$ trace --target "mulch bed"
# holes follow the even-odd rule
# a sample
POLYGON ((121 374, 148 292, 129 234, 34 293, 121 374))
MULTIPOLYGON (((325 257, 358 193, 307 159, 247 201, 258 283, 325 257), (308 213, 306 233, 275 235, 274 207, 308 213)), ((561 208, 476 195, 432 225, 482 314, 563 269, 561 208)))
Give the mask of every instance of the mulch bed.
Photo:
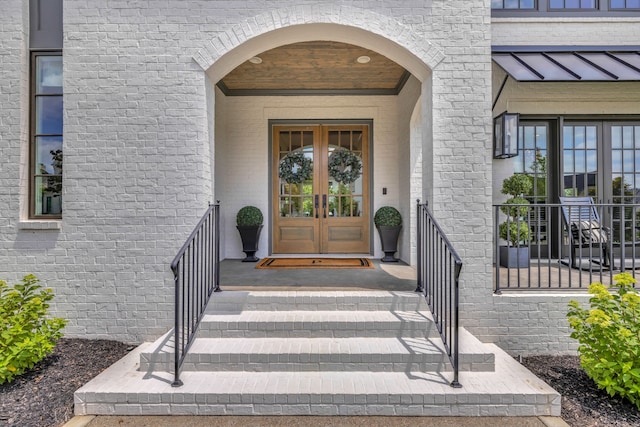
POLYGON ((612 426, 627 427, 635 427, 640 426, 640 413, 635 406, 627 400, 609 396, 604 390, 599 390, 596 385, 580 367, 579 358, 575 356, 532 356, 523 358, 522 363, 537 376, 546 382, 562 395, 562 418, 572 427, 612 426))
MULTIPOLYGON (((73 417, 73 392, 130 351, 133 347, 119 342, 103 340, 60 339, 53 354, 47 357, 32 370, 9 384, 0 385, 0 425, 10 427, 59 427, 73 417)), ((640 426, 640 413, 629 401, 610 397, 603 391, 598 389, 580 367, 578 357, 572 356, 534 356, 523 358, 522 364, 562 394, 562 417, 569 425, 577 427, 612 426, 625 427, 640 426)))
POLYGON ((57 344, 54 352, 38 364, 32 370, 17 378, 12 383, 0 385, 0 426, 15 427, 55 427, 60 426, 73 417, 73 392, 96 376, 106 368, 127 354, 134 347, 118 342, 105 340, 61 339, 57 344))

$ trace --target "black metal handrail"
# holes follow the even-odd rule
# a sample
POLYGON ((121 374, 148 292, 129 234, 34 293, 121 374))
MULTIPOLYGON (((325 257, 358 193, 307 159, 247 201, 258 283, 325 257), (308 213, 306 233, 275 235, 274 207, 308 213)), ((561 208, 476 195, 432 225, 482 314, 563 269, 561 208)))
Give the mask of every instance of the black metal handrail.
POLYGON ((429 306, 449 358, 453 367, 454 377, 450 385, 455 388, 460 388, 459 377, 459 278, 463 263, 450 242, 432 215, 426 204, 421 204, 419 199, 417 205, 417 287, 416 292, 420 292, 424 295, 429 306))
POLYGON ((219 280, 220 274, 220 248, 219 217, 220 207, 219 202, 215 204, 210 204, 208 209, 174 259, 170 266, 174 276, 175 290, 175 316, 174 337, 175 343, 174 376, 173 387, 178 387, 184 384, 179 377, 182 364, 187 353, 194 340, 196 332, 212 293, 220 291, 219 280))

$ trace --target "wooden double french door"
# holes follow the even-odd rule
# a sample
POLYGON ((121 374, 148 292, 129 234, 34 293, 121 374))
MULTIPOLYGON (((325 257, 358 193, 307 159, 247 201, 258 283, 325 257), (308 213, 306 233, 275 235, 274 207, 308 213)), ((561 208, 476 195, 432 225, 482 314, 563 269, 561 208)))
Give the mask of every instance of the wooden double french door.
POLYGON ((370 253, 369 168, 369 126, 359 125, 272 126, 273 220, 273 253, 370 253))

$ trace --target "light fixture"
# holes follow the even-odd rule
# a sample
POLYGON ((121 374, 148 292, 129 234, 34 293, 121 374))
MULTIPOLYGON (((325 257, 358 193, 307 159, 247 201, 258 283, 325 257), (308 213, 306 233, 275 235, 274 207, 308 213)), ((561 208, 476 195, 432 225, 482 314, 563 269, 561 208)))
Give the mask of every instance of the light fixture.
POLYGON ((370 62, 371 58, 368 56, 364 55, 357 57, 357 62, 361 64, 365 64, 370 62))
POLYGON ((505 112, 496 117, 493 122, 494 126, 493 136, 494 144, 494 158, 498 159, 502 159, 514 157, 518 155, 519 113, 509 113, 505 111, 505 112))
POLYGON ((261 64, 263 61, 260 57, 256 56, 249 58, 249 62, 253 64, 261 64))

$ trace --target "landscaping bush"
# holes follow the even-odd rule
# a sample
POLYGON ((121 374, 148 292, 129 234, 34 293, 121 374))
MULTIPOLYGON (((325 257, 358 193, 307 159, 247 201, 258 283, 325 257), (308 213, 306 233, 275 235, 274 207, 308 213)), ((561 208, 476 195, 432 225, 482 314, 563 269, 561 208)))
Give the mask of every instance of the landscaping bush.
POLYGON ((62 336, 61 329, 66 325, 66 320, 59 318, 47 318, 48 303, 54 296, 51 289, 42 289, 37 278, 33 275, 26 275, 21 282, 11 287, 4 281, 0 280, 0 384, 11 381, 16 377, 32 367, 53 351, 56 340, 62 336))
POLYGON ((573 330, 571 337, 578 340, 581 366, 598 387, 605 390, 611 396, 617 395, 626 398, 640 409, 640 296, 633 286, 636 281, 629 273, 622 273, 614 276, 618 289, 617 293, 611 293, 602 283, 594 283, 589 288, 589 293, 593 295, 590 299, 590 309, 582 309, 577 301, 570 301, 568 314, 569 324, 573 330))

